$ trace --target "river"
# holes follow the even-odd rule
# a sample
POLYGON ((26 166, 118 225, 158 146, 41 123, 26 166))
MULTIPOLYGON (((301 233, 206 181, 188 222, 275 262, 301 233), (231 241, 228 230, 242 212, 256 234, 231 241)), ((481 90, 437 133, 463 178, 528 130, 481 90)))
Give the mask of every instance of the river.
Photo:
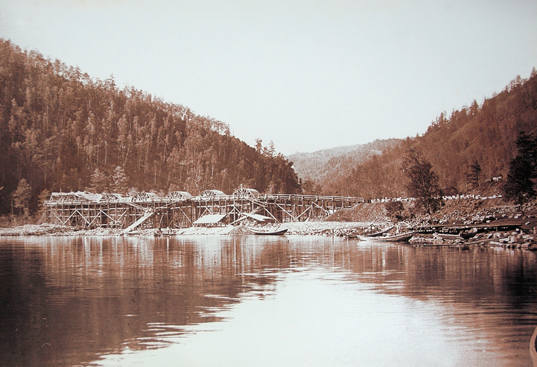
POLYGON ((531 366, 528 344, 537 323, 537 253, 495 248, 420 247, 401 244, 359 242, 340 238, 296 236, 192 236, 188 237, 16 237, 0 239, 0 357, 2 366, 395 366, 531 366))

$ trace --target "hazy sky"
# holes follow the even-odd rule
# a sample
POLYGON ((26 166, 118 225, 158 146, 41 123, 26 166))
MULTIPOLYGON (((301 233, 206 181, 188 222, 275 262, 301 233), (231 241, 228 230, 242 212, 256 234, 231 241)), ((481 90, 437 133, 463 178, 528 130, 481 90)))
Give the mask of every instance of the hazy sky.
POLYGON ((187 106, 196 114, 213 117, 230 125, 234 135, 252 145, 257 137, 266 145, 272 140, 277 151, 287 154, 369 142, 379 138, 404 137, 423 133, 431 122, 443 111, 450 112, 501 91, 517 74, 526 79, 537 64, 537 0, 468 0, 454 1, 432 0, 353 0, 266 0, 176 0, 0 0, 0 36, 27 50, 37 50, 45 56, 79 68, 94 78, 105 79, 113 75, 119 87, 130 86, 143 90, 166 101, 187 106))

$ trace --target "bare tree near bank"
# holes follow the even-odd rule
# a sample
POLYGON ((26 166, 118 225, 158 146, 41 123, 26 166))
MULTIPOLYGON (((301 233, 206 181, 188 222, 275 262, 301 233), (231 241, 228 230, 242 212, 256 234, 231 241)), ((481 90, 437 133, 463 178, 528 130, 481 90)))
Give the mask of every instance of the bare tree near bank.
POLYGON ((432 165, 426 160, 420 152, 413 149, 408 150, 403 158, 402 167, 403 172, 409 180, 405 187, 409 196, 416 199, 416 204, 420 209, 429 214, 437 211, 442 204, 442 194, 438 184, 439 178, 432 169, 432 165))
POLYGON ((45 205, 45 201, 49 199, 50 197, 50 191, 46 189, 44 189, 38 196, 38 203, 36 217, 38 223, 45 219, 45 214, 46 210, 45 205))
POLYGON ((514 202, 519 205, 526 203, 537 196, 537 193, 534 188, 534 179, 537 178, 537 138, 527 134, 525 132, 521 132, 516 142, 518 150, 518 154, 515 158, 511 160, 509 167, 509 172, 505 183, 502 188, 503 195, 505 200, 514 202))

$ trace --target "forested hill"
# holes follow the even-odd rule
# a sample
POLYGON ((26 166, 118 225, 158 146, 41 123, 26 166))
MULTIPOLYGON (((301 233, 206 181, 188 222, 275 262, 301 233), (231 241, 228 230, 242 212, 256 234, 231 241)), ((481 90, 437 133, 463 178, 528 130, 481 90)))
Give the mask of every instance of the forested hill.
POLYGON ((187 191, 194 195, 205 189, 218 189, 230 194, 241 185, 263 192, 277 192, 294 193, 300 190, 298 179, 289 162, 280 154, 259 144, 254 148, 232 136, 227 125, 209 117, 198 116, 184 106, 165 102, 133 88, 118 89, 113 80, 95 80, 75 67, 69 67, 57 60, 51 61, 34 51, 23 51, 9 41, 0 39, 0 188, 0 214, 11 212, 13 195, 23 180, 28 183, 33 204, 43 190, 58 191, 84 190, 125 192, 129 190, 165 192, 177 190, 187 191))
POLYGON ((376 140, 370 143, 339 147, 321 150, 310 153, 296 153, 286 157, 294 163, 294 168, 299 178, 305 181, 311 181, 317 183, 321 183, 329 180, 340 179, 346 177, 352 172, 352 168, 361 163, 373 155, 381 154, 385 149, 393 147, 400 143, 401 139, 388 139, 384 140, 376 140))
POLYGON ((439 184, 445 193, 465 193, 471 191, 482 191, 490 188, 486 181, 499 176, 506 177, 511 159, 517 154, 516 140, 521 131, 531 135, 537 133, 537 72, 534 68, 528 80, 517 77, 502 91, 487 99, 480 105, 475 101, 467 107, 452 111, 450 115, 443 113, 432 123, 423 135, 406 139, 394 147, 385 150, 383 154, 372 156, 364 162, 353 167, 352 172, 343 178, 339 177, 329 178, 321 183, 323 194, 340 194, 358 196, 366 198, 396 197, 405 195, 405 187, 406 179, 401 169, 401 159, 410 148, 421 151, 426 159, 431 163, 433 171, 439 176, 439 184))

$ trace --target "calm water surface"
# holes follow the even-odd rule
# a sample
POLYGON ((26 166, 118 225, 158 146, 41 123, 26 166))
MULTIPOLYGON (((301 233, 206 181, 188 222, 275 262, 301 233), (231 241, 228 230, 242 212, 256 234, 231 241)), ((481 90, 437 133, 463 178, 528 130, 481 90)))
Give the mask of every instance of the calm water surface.
POLYGON ((531 366, 528 344, 537 322, 537 253, 514 250, 437 247, 416 248, 406 245, 359 242, 341 239, 293 236, 271 238, 206 236, 174 238, 5 238, 0 240, 0 366, 466 366, 531 366))

